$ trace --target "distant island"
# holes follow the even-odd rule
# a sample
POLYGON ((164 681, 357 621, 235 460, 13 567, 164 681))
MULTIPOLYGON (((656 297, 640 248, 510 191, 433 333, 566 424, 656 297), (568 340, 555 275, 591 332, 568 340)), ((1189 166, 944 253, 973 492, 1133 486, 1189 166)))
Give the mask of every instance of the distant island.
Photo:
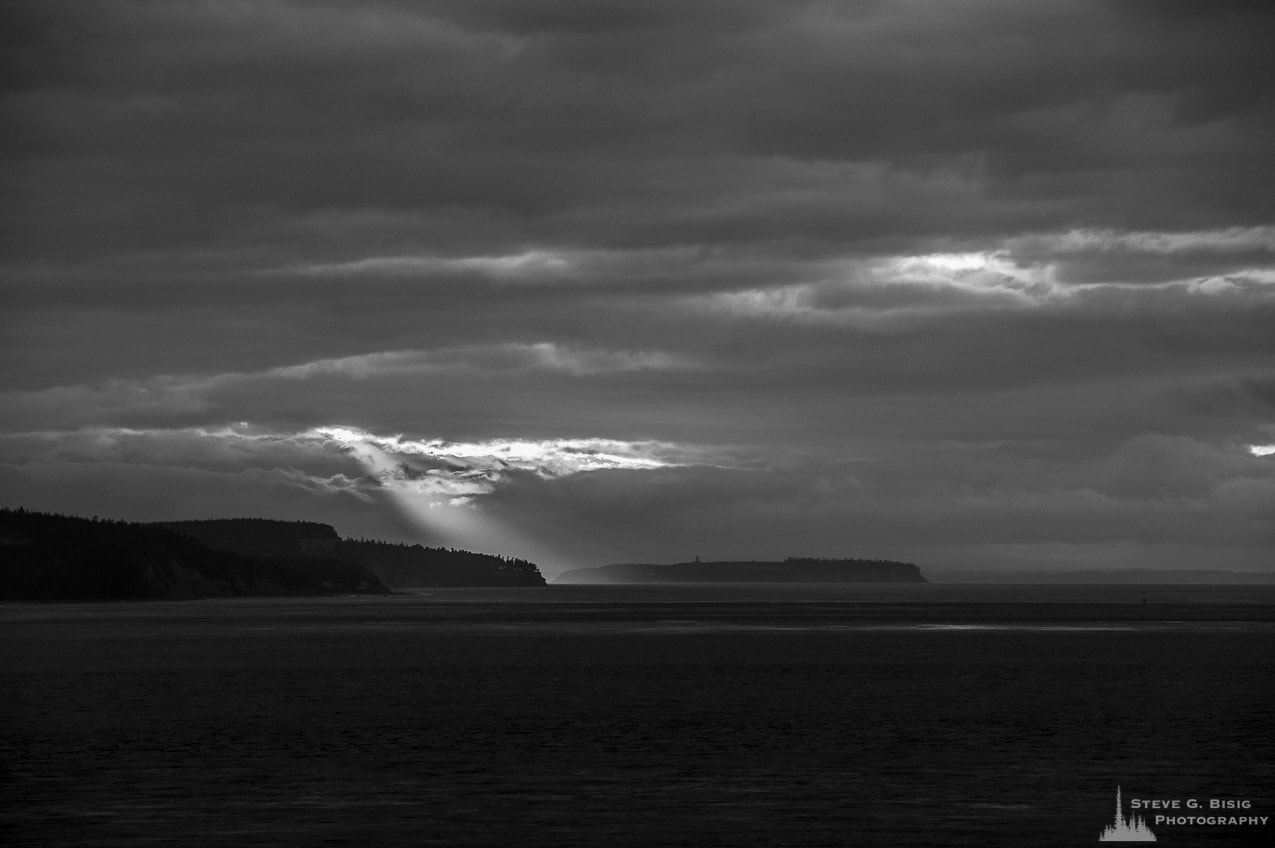
POLYGON ((561 573, 552 582, 559 584, 639 584, 664 583, 929 583, 915 564, 885 560, 803 558, 792 557, 781 561, 696 561, 667 564, 619 564, 570 570, 561 573))
POLYGON ((545 582, 536 565, 524 560, 457 550, 342 538, 330 525, 245 518, 148 524, 84 518, 15 509, 0 509, 0 600, 69 600, 186 599, 217 597, 284 596, 388 593, 397 588, 484 586, 543 586, 545 582))

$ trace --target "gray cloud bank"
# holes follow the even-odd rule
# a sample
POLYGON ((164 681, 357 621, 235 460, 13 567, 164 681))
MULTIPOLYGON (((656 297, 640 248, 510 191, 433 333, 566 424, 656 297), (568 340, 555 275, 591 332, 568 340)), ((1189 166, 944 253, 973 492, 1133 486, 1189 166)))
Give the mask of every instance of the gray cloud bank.
POLYGON ((6 3, 3 12, 0 401, 0 495, 7 504, 140 519, 252 514, 329 520, 345 533, 417 538, 540 558, 548 571, 618 559, 852 554, 905 557, 933 566, 1270 568, 1275 536, 1275 344, 1275 104, 1270 3, 556 2, 302 3, 6 3))

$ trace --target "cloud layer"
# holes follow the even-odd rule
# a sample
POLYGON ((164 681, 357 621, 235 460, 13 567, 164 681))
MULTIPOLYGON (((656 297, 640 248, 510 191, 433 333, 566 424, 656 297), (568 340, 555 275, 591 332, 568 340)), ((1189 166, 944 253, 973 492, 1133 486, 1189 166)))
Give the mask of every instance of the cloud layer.
POLYGON ((634 3, 630 2, 13 3, 5 4, 0 283, 0 495, 9 504, 138 518, 255 514, 329 520, 346 533, 436 539, 545 560, 545 571, 618 559, 800 554, 910 556, 924 564, 1269 566, 1275 538, 1275 304, 1275 213, 1267 191, 1275 162, 1274 60, 1265 42, 1275 18, 1269 3, 634 3))

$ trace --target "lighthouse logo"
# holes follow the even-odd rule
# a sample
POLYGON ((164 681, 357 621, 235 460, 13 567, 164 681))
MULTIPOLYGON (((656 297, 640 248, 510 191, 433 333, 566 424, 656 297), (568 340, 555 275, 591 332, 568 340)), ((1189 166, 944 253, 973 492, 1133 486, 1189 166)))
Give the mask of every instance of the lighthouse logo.
POLYGON ((1147 826, 1142 817, 1132 813, 1126 817, 1123 812, 1120 787, 1117 787, 1115 814, 1114 823, 1104 828, 1099 837, 1100 842, 1155 842, 1156 838, 1154 834, 1147 826))

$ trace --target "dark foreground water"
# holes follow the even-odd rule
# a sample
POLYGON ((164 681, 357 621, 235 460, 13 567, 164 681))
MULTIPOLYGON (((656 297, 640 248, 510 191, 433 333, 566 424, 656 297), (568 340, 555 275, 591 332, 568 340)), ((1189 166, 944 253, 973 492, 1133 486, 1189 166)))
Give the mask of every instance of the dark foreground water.
MULTIPOLYGON (((1181 802, 1180 814, 1206 814, 1210 798, 1248 801, 1235 815, 1275 817, 1274 592, 1273 587, 937 586, 552 588, 515 590, 451 590, 410 597, 0 606, 0 841, 19 846, 1011 846, 1090 846, 1114 816, 1114 793, 1181 802)), ((1265 845, 1275 825, 1154 825, 1160 845, 1265 845)))

